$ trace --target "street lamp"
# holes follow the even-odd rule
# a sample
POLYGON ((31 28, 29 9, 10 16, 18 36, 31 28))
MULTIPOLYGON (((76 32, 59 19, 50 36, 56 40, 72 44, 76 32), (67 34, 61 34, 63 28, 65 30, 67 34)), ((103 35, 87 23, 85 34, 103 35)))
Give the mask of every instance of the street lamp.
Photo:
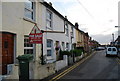
POLYGON ((113 41, 114 43, 114 33, 112 33, 113 41))
POLYGON ((114 26, 116 27, 120 27, 120 26, 114 26))

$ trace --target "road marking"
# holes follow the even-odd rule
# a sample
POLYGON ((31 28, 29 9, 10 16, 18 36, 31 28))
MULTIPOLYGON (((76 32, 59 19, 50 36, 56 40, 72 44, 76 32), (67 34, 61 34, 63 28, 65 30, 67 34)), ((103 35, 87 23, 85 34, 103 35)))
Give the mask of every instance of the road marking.
MULTIPOLYGON (((75 67, 79 65, 80 62, 77 63, 64 71, 56 76, 50 80, 50 81, 54 80, 65 73, 66 73, 75 67)), ((82 62, 82 61, 81 60, 81 62, 82 62)))
POLYGON ((76 64, 67 69, 61 73, 50 80, 51 81, 60 76, 71 69, 71 68, 75 67, 78 63, 76 63, 76 64))
POLYGON ((71 71, 79 65, 83 63, 84 62, 93 55, 96 53, 94 51, 94 53, 88 56, 82 60, 78 62, 64 71, 56 76, 54 77, 50 80, 48 81, 55 81, 59 79, 71 71))

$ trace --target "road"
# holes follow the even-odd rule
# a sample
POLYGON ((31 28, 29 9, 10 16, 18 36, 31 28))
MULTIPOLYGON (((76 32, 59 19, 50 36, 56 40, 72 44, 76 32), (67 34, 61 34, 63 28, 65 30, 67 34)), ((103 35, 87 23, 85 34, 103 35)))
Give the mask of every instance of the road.
POLYGON ((96 54, 95 54, 88 58, 85 62, 81 62, 77 64, 71 68, 62 73, 57 75, 53 77, 52 78, 50 81, 59 80, 65 80, 69 79, 73 80, 77 79, 75 80, 94 80, 92 79, 96 80, 94 81, 104 79, 105 81, 107 80, 120 81, 120 59, 119 59, 115 56, 106 57, 105 54, 105 50, 103 51, 97 51, 96 54))

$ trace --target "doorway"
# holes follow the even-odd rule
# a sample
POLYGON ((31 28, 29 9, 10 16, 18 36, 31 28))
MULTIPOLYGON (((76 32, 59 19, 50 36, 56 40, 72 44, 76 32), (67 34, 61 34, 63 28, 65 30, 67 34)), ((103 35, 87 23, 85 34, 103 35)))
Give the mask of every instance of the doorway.
POLYGON ((7 65, 9 64, 13 64, 14 62, 14 34, 9 33, 0 33, 1 34, 3 35, 1 35, 2 37, 2 42, 1 40, 2 44, 1 42, 2 46, 1 45, 2 48, 2 75, 6 75, 7 73, 7 65))

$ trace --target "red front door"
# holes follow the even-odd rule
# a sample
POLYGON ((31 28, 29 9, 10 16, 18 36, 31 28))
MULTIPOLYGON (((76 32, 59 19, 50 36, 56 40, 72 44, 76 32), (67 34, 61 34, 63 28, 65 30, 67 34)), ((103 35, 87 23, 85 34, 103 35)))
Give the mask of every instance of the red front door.
POLYGON ((7 65, 9 64, 13 64, 14 58, 14 35, 12 34, 6 33, 2 33, 2 72, 3 76, 5 74, 7 74, 7 65))

